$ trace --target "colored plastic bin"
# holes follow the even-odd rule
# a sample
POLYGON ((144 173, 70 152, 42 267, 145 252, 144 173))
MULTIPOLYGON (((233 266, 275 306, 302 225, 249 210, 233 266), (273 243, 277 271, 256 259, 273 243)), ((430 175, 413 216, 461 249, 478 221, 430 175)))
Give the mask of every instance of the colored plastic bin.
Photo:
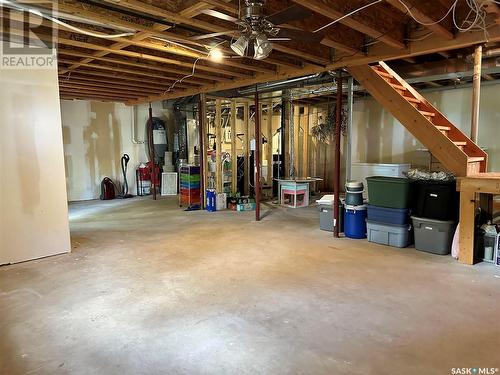
POLYGON ((443 221, 412 216, 412 218, 415 234, 415 248, 418 250, 440 255, 445 255, 451 252, 452 241, 456 226, 456 221, 443 221))
POLYGON ((415 185, 416 187, 416 194, 417 200, 415 206, 415 210, 414 215, 418 217, 423 217, 432 219, 445 221, 458 219, 459 198, 459 194, 456 190, 456 185, 455 181, 444 182, 442 181, 417 181, 415 185))
POLYGON ((367 214, 366 205, 355 206, 351 206, 345 205, 344 229, 344 233, 346 237, 356 239, 361 239, 366 238, 366 218, 367 214))
POLYGON ((389 208, 393 208, 404 209, 412 207, 411 190, 411 181, 406 178, 374 176, 372 177, 367 177, 369 201, 371 205, 389 208))
POLYGON ((370 242, 401 248, 407 247, 413 243, 413 234, 411 225, 391 225, 375 222, 368 220, 367 223, 367 233, 368 241, 370 242))
POLYGON ((411 220, 410 213, 410 209, 402 209, 381 207, 379 206, 367 205, 367 217, 369 221, 376 222, 384 224, 401 225, 406 225, 410 224, 411 220))

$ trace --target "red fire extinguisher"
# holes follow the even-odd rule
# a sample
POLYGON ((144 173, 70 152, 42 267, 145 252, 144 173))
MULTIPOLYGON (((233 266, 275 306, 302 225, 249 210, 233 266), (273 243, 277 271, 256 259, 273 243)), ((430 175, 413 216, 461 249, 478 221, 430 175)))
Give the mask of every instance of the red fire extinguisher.
POLYGON ((136 178, 137 194, 138 196, 149 195, 151 192, 151 170, 149 166, 143 163, 141 163, 136 171, 136 178))

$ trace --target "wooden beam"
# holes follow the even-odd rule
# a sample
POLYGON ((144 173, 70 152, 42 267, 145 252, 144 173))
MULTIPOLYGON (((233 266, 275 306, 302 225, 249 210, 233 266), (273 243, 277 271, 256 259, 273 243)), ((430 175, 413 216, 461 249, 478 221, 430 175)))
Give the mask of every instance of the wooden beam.
MULTIPOLYGON (((81 66, 88 67, 94 69, 103 70, 121 73, 125 73, 134 76, 141 76, 146 77, 153 78, 159 81, 165 81, 174 82, 178 79, 175 77, 169 77, 158 73, 141 71, 110 66, 103 65, 99 64, 85 63, 80 63, 81 66)), ((185 80, 181 83, 179 83, 175 86, 184 87, 200 86, 203 84, 198 81, 189 80, 185 80)), ((72 64, 74 60, 63 59, 59 58, 58 61, 59 63, 68 64, 72 64)))
MULTIPOLYGON (((64 55, 77 57, 90 58, 95 59, 93 60, 103 61, 116 64, 132 66, 145 69, 158 71, 176 74, 185 75, 189 72, 175 69, 173 69, 163 66, 137 62, 121 59, 112 58, 106 57, 98 57, 88 53, 84 53, 72 50, 60 49, 58 51, 58 55, 64 55)), ((206 74, 196 73, 193 77, 201 80, 205 80, 211 82, 227 82, 231 79, 206 74)))
MULTIPOLYGON (((121 0, 119 5, 138 11, 160 17, 169 22, 172 22, 176 24, 184 24, 202 30, 210 32, 227 32, 229 29, 216 25, 213 23, 202 21, 198 19, 192 19, 176 13, 168 11, 162 8, 156 7, 152 5, 135 0, 121 0)), ((298 57, 308 61, 312 64, 318 64, 323 65, 328 64, 329 61, 319 56, 311 54, 307 52, 291 48, 274 42, 274 49, 278 51, 298 57)), ((108 1, 113 2, 113 0, 105 0, 108 1)))
MULTIPOLYGON (((309 74, 313 74, 322 72, 326 70, 334 70, 340 67, 369 64, 380 61, 387 61, 409 57, 413 57, 428 54, 468 47, 472 45, 483 43, 487 41, 483 32, 479 31, 475 32, 460 33, 452 40, 444 39, 440 37, 429 37, 424 40, 416 41, 410 43, 409 49, 402 51, 397 51, 387 46, 378 44, 373 46, 365 56, 339 56, 335 61, 324 68, 311 66, 307 66, 300 70, 289 68, 280 68, 276 74, 272 75, 260 74, 253 78, 230 83, 218 84, 204 86, 201 90, 187 90, 187 93, 170 93, 163 96, 143 98, 138 103, 154 100, 171 99, 178 97, 196 94, 200 92, 206 92, 223 90, 253 85, 258 83, 284 79, 288 79, 309 74)), ((488 42, 500 42, 500 26, 492 26, 489 30, 488 42)), ((128 104, 137 104, 133 102, 128 104)))
POLYGON ((128 89, 118 88, 115 86, 97 86, 90 84, 85 84, 73 81, 69 82, 62 81, 58 83, 60 87, 69 87, 82 89, 86 89, 96 91, 106 92, 106 91, 118 93, 128 94, 132 94, 136 97, 140 97, 144 95, 144 92, 140 89, 128 89))
MULTIPOLYGON (((377 39, 394 48, 401 49, 405 48, 404 42, 393 37, 390 33, 386 33, 380 30, 380 25, 371 25, 365 20, 363 21, 361 17, 360 18, 353 16, 344 18, 339 22, 355 30, 363 33, 373 38, 377 39)), ((339 19, 345 15, 341 12, 334 9, 334 4, 325 1, 315 0, 294 0, 292 1, 315 12, 321 15, 329 18, 333 20, 339 19)))
MULTIPOLYGON (((165 88, 171 83, 164 84, 166 83, 159 82, 159 80, 155 80, 121 74, 117 72, 112 72, 108 73, 91 70, 79 70, 73 73, 79 77, 82 75, 88 76, 99 77, 103 77, 107 79, 115 79, 119 82, 127 82, 128 84, 132 84, 136 83, 139 85, 145 84, 144 83, 156 85, 156 87, 160 87, 162 92, 165 92, 165 88), (163 84, 165 87, 160 86, 163 84)), ((62 75, 59 73, 60 80, 72 79, 70 78, 74 75, 62 75)), ((179 87, 177 91, 183 92, 188 90, 179 87)))
MULTIPOLYGON (((201 12, 202 9, 205 9, 210 6, 202 2, 198 2, 200 3, 190 6, 179 12, 179 16, 186 17, 193 17, 201 12)), ((149 31, 141 31, 135 35, 132 39, 136 41, 144 40, 152 35, 149 31)), ((110 50, 121 50, 131 45, 128 43, 116 43, 111 46, 110 50)), ((169 30, 170 26, 159 24, 154 24, 153 27, 156 31, 164 31, 169 30)), ((102 56, 106 55, 108 51, 100 51, 95 53, 98 56, 102 56)), ((68 71, 78 68, 78 64, 74 64, 76 65, 71 66, 68 71)), ((86 63, 92 61, 87 59, 81 60, 86 63)), ((123 1, 119 4, 122 5, 123 1)))
MULTIPOLYGON (((453 39, 454 37, 453 33, 439 23, 434 23, 438 20, 437 17, 441 15, 431 16, 425 12, 416 5, 410 4, 408 0, 404 0, 407 7, 410 8, 411 12, 417 19, 423 23, 430 24, 424 27, 426 27, 437 35, 449 40, 453 39)), ((407 8, 398 0, 386 0, 390 5, 404 13, 408 13, 407 8)))
POLYGON ((153 94, 163 91, 158 86, 139 84, 135 85, 131 83, 124 83, 123 81, 117 80, 96 79, 80 75, 75 71, 69 78, 63 77, 60 78, 60 82, 70 82, 91 85, 97 87, 109 87, 123 89, 135 90, 139 90, 145 92, 149 92, 153 94))

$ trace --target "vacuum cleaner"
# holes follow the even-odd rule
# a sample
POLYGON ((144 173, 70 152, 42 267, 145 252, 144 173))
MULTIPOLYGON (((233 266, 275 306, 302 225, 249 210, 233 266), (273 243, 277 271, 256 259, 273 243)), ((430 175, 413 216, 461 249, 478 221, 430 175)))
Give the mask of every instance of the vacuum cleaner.
POLYGON ((101 185, 101 189, 100 200, 109 200, 117 198, 120 199, 126 199, 131 198, 134 196, 128 193, 129 189, 126 173, 127 173, 128 164, 130 160, 129 154, 124 154, 121 159, 121 166, 124 182, 122 186, 121 194, 117 195, 114 193, 119 190, 115 183, 108 177, 103 178, 101 185))

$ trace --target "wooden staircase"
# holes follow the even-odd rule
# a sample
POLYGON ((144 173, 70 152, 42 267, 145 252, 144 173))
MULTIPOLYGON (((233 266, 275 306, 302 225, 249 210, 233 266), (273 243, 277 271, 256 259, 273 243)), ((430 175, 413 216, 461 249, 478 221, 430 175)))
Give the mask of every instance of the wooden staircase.
POLYGON ((444 167, 458 176, 463 177, 486 172, 487 166, 487 154, 474 143, 410 85, 384 63, 380 62, 377 66, 356 66, 348 68, 353 77, 384 107, 396 118, 441 162, 444 167))

